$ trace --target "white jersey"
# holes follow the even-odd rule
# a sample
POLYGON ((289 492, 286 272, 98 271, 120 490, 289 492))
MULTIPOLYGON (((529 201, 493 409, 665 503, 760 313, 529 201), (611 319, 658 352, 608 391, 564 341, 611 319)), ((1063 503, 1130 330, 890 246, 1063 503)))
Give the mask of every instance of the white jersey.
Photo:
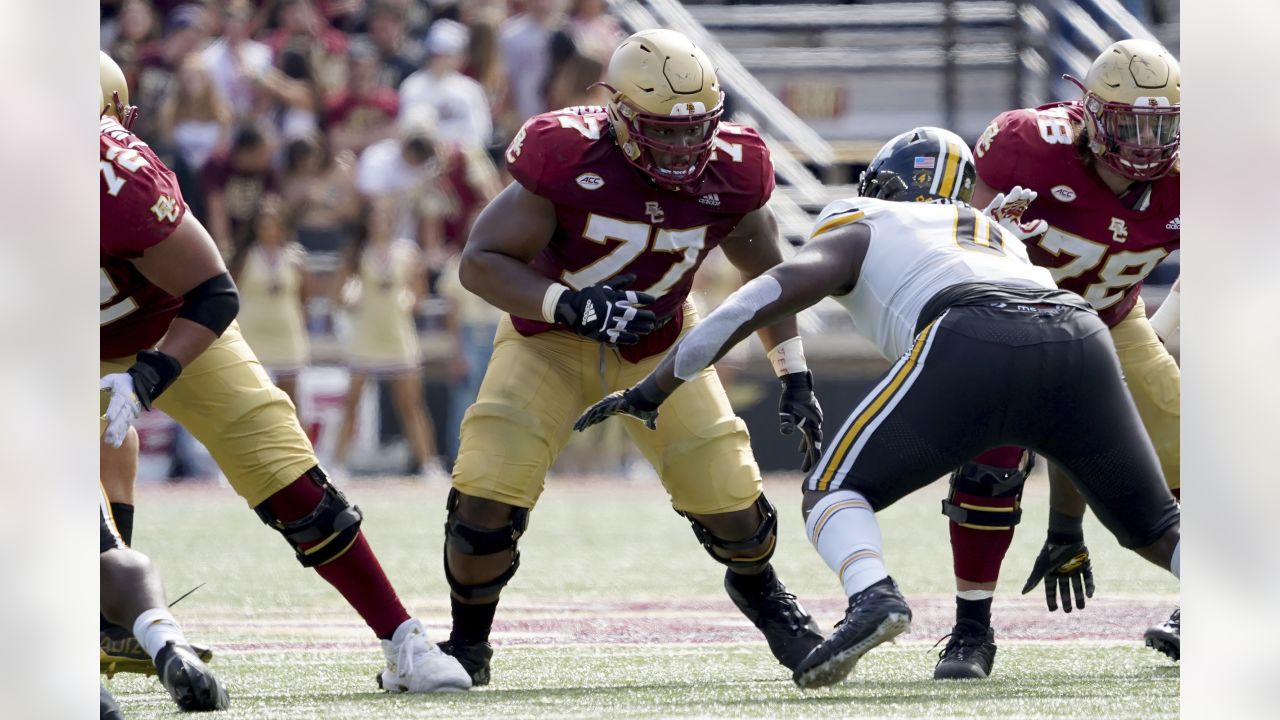
POLYGON ((1021 241, 969 205, 898 202, 856 197, 832 202, 820 213, 813 235, 853 222, 863 223, 871 229, 871 241, 854 290, 847 295, 835 297, 851 315, 858 331, 873 341, 887 359, 895 359, 909 350, 916 334, 917 321, 927 302, 945 288, 964 283, 988 283, 1036 289, 1056 289, 1050 271, 1032 264, 1021 241))

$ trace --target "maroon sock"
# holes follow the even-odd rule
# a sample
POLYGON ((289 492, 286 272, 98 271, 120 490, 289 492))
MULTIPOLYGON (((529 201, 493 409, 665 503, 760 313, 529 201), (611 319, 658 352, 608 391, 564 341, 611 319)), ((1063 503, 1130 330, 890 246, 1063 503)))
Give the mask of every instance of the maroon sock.
MULTIPOLYGON (((336 559, 315 568, 319 575, 331 584, 348 602, 365 621, 380 639, 389 639, 400 625, 410 617, 385 574, 364 535, 361 531, 349 548, 336 559)), ((324 496, 324 489, 308 476, 304 475, 266 500, 267 507, 281 520, 292 521, 304 517, 314 510, 324 496)), ((300 546, 305 549, 319 543, 310 543, 300 546)))

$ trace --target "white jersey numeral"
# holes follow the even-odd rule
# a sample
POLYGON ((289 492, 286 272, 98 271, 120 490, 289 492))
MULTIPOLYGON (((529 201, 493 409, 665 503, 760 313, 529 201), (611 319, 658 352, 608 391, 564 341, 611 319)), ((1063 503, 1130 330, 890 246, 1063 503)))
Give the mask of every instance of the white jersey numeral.
POLYGON ((1121 300, 1128 288, 1144 279, 1167 254, 1167 250, 1156 248, 1137 252, 1123 251, 1107 256, 1109 245, 1094 241, 1051 227, 1039 242, 1040 247, 1057 258, 1065 254, 1072 257, 1071 261, 1058 268, 1048 268, 1057 283, 1082 275, 1096 269, 1099 282, 1089 284, 1082 296, 1097 310, 1103 310, 1121 300))
POLYGON ((696 264, 705 244, 707 226, 678 230, 662 228, 655 230, 649 223, 626 221, 591 213, 582 234, 582 238, 601 244, 611 240, 621 243, 610 253, 578 271, 563 273, 561 281, 575 289, 581 289, 601 282, 616 275, 647 250, 655 252, 683 253, 683 257, 669 269, 659 281, 650 287, 637 289, 660 297, 680 282, 696 264))
POLYGON ((562 127, 576 130, 589 140, 598 140, 600 137, 600 131, 599 118, 596 116, 567 115, 559 115, 558 119, 562 127))
POLYGON ((697 262, 705 244, 706 226, 682 230, 659 229, 653 243, 653 250, 657 252, 683 252, 683 258, 671 267, 660 280, 646 291, 659 298, 673 288, 697 262))
POLYGON ((100 267, 100 326, 104 326, 130 314, 138 309, 138 303, 131 297, 126 297, 116 300, 119 292, 106 270, 100 267))
POLYGON ((1054 108, 1037 112, 1036 117, 1042 139, 1048 144, 1071 144, 1074 140, 1074 132, 1071 121, 1064 108, 1054 108))

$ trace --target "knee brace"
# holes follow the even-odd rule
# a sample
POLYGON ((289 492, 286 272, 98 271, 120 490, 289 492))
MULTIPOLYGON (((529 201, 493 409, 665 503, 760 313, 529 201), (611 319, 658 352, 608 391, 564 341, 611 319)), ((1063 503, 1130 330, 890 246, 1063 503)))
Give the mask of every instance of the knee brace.
POLYGON ((517 542, 528 526, 529 510, 513 506, 508 526, 494 529, 477 527, 466 522, 456 515, 461 493, 456 489, 450 489, 447 501, 447 514, 445 526, 445 577, 454 594, 464 600, 496 594, 512 579, 519 567, 520 559, 517 542), (480 556, 511 550, 512 554, 511 565, 497 577, 489 581, 475 584, 465 584, 455 578, 450 570, 447 555, 450 547, 465 555, 480 556))
POLYGON ((1022 512, 1020 502, 1026 479, 1034 465, 1034 454, 1025 450, 1022 459, 1015 468, 1003 468, 971 462, 967 463, 951 475, 949 496, 942 501, 942 513, 960 526, 988 530, 1010 530, 1020 522, 1022 512))
POLYGON ((298 560, 303 567, 312 567, 325 564, 342 555, 358 537, 362 514, 359 508, 350 504, 342 493, 330 483, 327 477, 318 466, 308 471, 305 476, 325 491, 319 503, 310 513, 300 519, 289 521, 282 520, 273 513, 265 502, 256 507, 255 511, 263 522, 281 533, 294 549, 298 560))
POLYGON ((716 561, 733 570, 741 572, 762 568, 768 564, 776 548, 776 510, 762 493, 758 498, 756 504, 762 516, 762 520, 753 534, 745 539, 732 541, 719 538, 687 513, 676 511, 690 522, 693 532, 708 554, 716 561), (723 551, 727 556, 718 553, 717 549, 723 551))

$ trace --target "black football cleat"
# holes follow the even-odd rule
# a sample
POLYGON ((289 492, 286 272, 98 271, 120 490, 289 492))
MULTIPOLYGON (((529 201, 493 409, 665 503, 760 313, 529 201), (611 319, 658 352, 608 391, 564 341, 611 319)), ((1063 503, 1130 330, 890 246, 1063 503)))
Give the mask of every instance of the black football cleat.
POLYGON ((1144 634, 1145 645, 1154 649, 1166 655, 1176 662, 1180 660, 1180 608, 1174 610, 1168 620, 1155 626, 1148 628, 1144 634))
MULTIPOLYGON (((100 672, 111 678, 118 672, 152 675, 156 673, 156 666, 129 629, 115 625, 107 625, 100 633, 100 672)), ((190 647, 204 664, 210 662, 213 656, 212 650, 207 646, 191 643, 190 647)))
POLYGON ((436 644, 444 653, 453 657, 458 661, 471 677, 473 686, 481 686, 489 684, 491 679, 490 661, 493 655, 493 648, 489 642, 484 642, 466 645, 460 643, 455 645, 450 639, 436 644))
POLYGON ((793 679, 797 686, 807 689, 831 685, 841 681, 851 673, 859 659, 873 648, 909 630, 912 616, 911 610, 890 576, 851 596, 844 620, 838 623, 834 632, 805 658, 793 672, 793 679))
POLYGON ((185 712, 223 710, 229 706, 229 697, 226 690, 209 669, 199 658, 190 646, 178 645, 171 641, 157 652, 155 660, 159 679, 180 709, 185 712))
POLYGON ((987 679, 991 673, 997 649, 994 639, 994 630, 976 621, 967 619, 958 621, 950 634, 941 639, 949 641, 943 650, 939 652, 939 658, 934 671, 934 679, 987 679))
POLYGON ((744 615, 762 632, 772 653, 783 666, 793 671, 808 654, 822 642, 823 638, 816 623, 800 604, 795 595, 788 592, 783 584, 770 569, 771 580, 759 592, 748 594, 736 587, 733 582, 736 573, 727 570, 725 578, 725 589, 730 598, 744 615))

